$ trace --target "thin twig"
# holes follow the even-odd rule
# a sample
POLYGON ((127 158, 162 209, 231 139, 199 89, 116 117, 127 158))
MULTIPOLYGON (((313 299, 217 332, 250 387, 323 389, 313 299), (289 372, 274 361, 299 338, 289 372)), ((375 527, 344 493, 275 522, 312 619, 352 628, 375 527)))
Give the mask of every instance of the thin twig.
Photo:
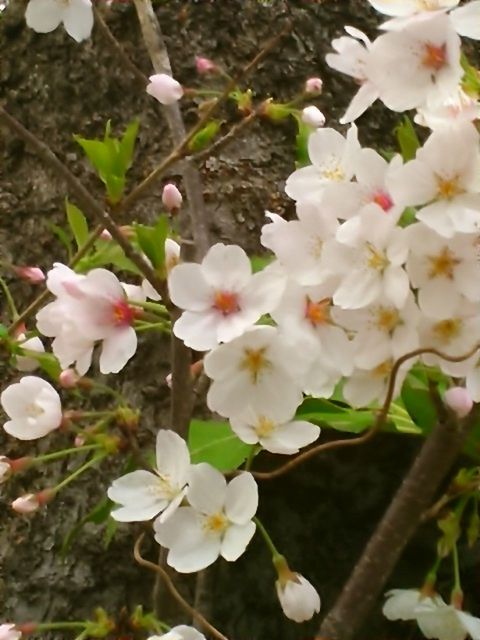
POLYGON ((169 591, 176 601, 180 604, 183 609, 200 623, 206 632, 210 634, 219 640, 229 640, 217 629, 199 612, 187 602, 179 592, 165 569, 154 563, 143 558, 140 551, 142 542, 145 534, 141 533, 135 543, 134 550, 134 558, 138 564, 155 572, 160 575, 169 591))
POLYGON ((480 344, 476 344, 469 352, 461 356, 451 356, 434 348, 420 348, 405 354, 396 360, 391 369, 385 400, 371 428, 360 436, 352 439, 341 439, 321 444, 306 451, 298 455, 273 471, 267 472, 251 471, 252 475, 259 480, 265 480, 274 479, 290 471, 294 468, 320 453, 326 451, 360 445, 371 440, 384 425, 388 418, 388 413, 394 397, 397 376, 401 367, 409 360, 420 355, 427 354, 432 354, 450 362, 461 362, 468 359, 480 349, 480 344))

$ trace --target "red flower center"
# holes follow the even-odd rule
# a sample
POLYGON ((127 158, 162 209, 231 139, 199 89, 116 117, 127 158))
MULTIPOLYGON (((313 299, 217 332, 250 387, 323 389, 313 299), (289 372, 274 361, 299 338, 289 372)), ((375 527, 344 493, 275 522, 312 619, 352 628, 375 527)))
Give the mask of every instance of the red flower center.
POLYGON ((426 43, 424 46, 423 58, 422 59, 422 64, 426 67, 435 71, 439 71, 446 65, 447 61, 447 57, 446 44, 440 46, 430 43, 426 43))
POLYGON ((226 291, 217 291, 215 294, 213 307, 219 311, 225 316, 228 316, 239 311, 240 309, 237 294, 226 291))
POLYGON ((133 324, 136 314, 136 310, 128 304, 127 300, 120 300, 115 302, 112 306, 112 323, 116 326, 130 326, 133 324))
POLYGON ((372 201, 381 207, 383 211, 387 212, 393 207, 393 202, 389 194, 384 191, 380 190, 373 195, 372 201))

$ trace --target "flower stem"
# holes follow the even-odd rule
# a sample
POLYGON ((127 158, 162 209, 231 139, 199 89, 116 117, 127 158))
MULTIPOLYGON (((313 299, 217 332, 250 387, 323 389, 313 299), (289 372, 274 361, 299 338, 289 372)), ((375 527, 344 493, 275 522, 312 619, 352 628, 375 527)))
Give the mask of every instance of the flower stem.
POLYGON ((19 314, 9 288, 4 279, 0 276, 0 285, 3 290, 12 316, 12 320, 15 321, 19 314))
POLYGON ((270 536, 264 526, 258 518, 254 517, 253 519, 267 546, 272 553, 273 559, 281 555, 275 546, 270 536))
POLYGON ((33 463, 40 463, 47 462, 65 457, 71 454, 76 453, 80 453, 96 449, 101 449, 103 445, 99 444, 90 444, 82 446, 70 448, 35 457, 33 460, 33 463))
POLYGON ((39 623, 36 627, 36 631, 62 630, 77 629, 81 629, 85 630, 87 623, 79 621, 77 622, 64 622, 59 622, 39 623))
POLYGON ((103 451, 102 453, 92 458, 83 465, 79 467, 62 481, 54 488, 54 492, 56 493, 62 489, 82 474, 91 467, 102 460, 106 455, 103 451))
POLYGON ((462 591, 460 572, 459 560, 457 543, 454 543, 452 550, 452 556, 454 575, 454 584, 453 593, 461 593, 462 591))

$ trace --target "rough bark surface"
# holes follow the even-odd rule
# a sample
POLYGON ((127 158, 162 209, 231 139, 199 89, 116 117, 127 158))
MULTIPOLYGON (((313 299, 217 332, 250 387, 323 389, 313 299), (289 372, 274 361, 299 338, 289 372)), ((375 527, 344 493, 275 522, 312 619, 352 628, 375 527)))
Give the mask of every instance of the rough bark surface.
MULTIPOLYGON (((131 76, 96 27, 91 40, 78 45, 60 29, 50 35, 35 34, 25 26, 21 0, 13 0, 0 20, 0 99, 22 123, 43 138, 101 202, 102 189, 71 135, 101 136, 108 118, 117 134, 136 116, 141 124, 135 163, 128 177, 131 185, 148 174, 171 147, 167 127, 155 105, 131 76)), ((113 461, 73 485, 31 520, 13 515, 7 505, 13 496, 49 485, 66 471, 67 463, 50 464, 48 478, 33 471, 10 483, 0 497, 0 620, 77 619, 91 615, 96 606, 104 606, 113 616, 140 603, 149 608, 154 577, 136 567, 131 556, 137 526, 121 526, 106 553, 103 548, 101 529, 87 524, 66 556, 60 554, 63 538, 104 495, 109 482, 122 471, 113 461)), ((420 444, 404 437, 384 434, 363 448, 320 457, 284 478, 261 486, 261 518, 270 526, 272 536, 295 570, 305 573, 323 595, 322 611, 328 611, 420 444)), ((208 158, 201 169, 210 231, 218 241, 238 242, 252 252, 260 252, 259 235, 266 208, 291 216, 294 208, 282 192, 285 179, 294 167, 294 126, 257 123, 216 157, 208 158)), ((325 91, 316 102, 334 127, 354 90, 353 82, 329 71, 324 62, 332 38, 341 34, 344 24, 353 24, 373 37, 378 20, 362 0, 293 0, 286 3, 295 28, 276 52, 261 64, 250 83, 257 96, 285 100, 301 90, 305 79, 315 74, 324 77, 325 91)), ((248 62, 285 17, 276 1, 246 0, 189 1, 171 0, 156 5, 177 78, 186 86, 196 83, 194 55, 205 55, 233 70, 248 62)), ((0 138, 0 246, 3 257, 16 264, 37 264, 48 270, 53 260, 65 260, 65 252, 51 231, 51 223, 63 225, 65 188, 18 139, 2 128, 0 138)), ((297 640, 313 637, 319 622, 298 626, 284 619, 274 594, 272 566, 261 541, 256 538, 238 564, 218 563, 209 575, 210 595, 207 603, 214 621, 231 640, 258 640, 270 637, 297 640)), ((143 336, 138 355, 115 380, 132 404, 142 409, 142 431, 145 444, 151 444, 158 427, 168 427, 169 392, 163 378, 168 371, 169 344, 155 337, 143 336)), ((116 0, 107 22, 128 53, 147 76, 152 72, 148 56, 140 37, 134 7, 127 1, 116 0)), ((424 527, 405 553, 391 584, 400 587, 417 586, 431 562, 433 526, 424 527)), ((393 118, 377 105, 361 122, 361 143, 387 147, 392 141, 393 118)), ((372 640, 405 636, 405 629, 384 622, 377 607, 361 637, 372 640)), ((161 183, 122 222, 151 221, 160 210, 161 183)), ((474 591, 480 552, 476 549, 465 556, 464 574, 474 591)), ((0 452, 16 457, 32 450, 0 434, 0 452)), ((36 294, 31 287, 11 281, 15 295, 26 303, 36 294)), ((14 378, 12 370, 0 362, 2 386, 14 378)), ((183 112, 189 126, 196 118, 187 102, 183 112)), ((193 603, 193 580, 185 580, 183 586, 193 603)), ((149 558, 156 559, 157 549, 152 543, 149 558)), ((180 180, 174 170, 165 179, 180 180)), ((49 442, 39 442, 38 450, 46 450, 49 442)), ((50 636, 62 640, 64 633, 50 636)))

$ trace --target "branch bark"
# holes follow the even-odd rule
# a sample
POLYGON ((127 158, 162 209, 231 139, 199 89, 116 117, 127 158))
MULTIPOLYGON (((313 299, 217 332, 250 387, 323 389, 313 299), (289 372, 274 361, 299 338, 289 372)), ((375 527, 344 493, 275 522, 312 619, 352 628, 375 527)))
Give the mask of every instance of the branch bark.
POLYGON ((403 550, 416 531, 424 512, 430 505, 442 482, 449 472, 478 416, 478 412, 474 411, 460 423, 451 416, 447 421, 439 423, 426 440, 411 469, 405 478, 391 504, 370 540, 337 601, 322 623, 316 640, 349 640, 354 637, 382 591, 403 550))

